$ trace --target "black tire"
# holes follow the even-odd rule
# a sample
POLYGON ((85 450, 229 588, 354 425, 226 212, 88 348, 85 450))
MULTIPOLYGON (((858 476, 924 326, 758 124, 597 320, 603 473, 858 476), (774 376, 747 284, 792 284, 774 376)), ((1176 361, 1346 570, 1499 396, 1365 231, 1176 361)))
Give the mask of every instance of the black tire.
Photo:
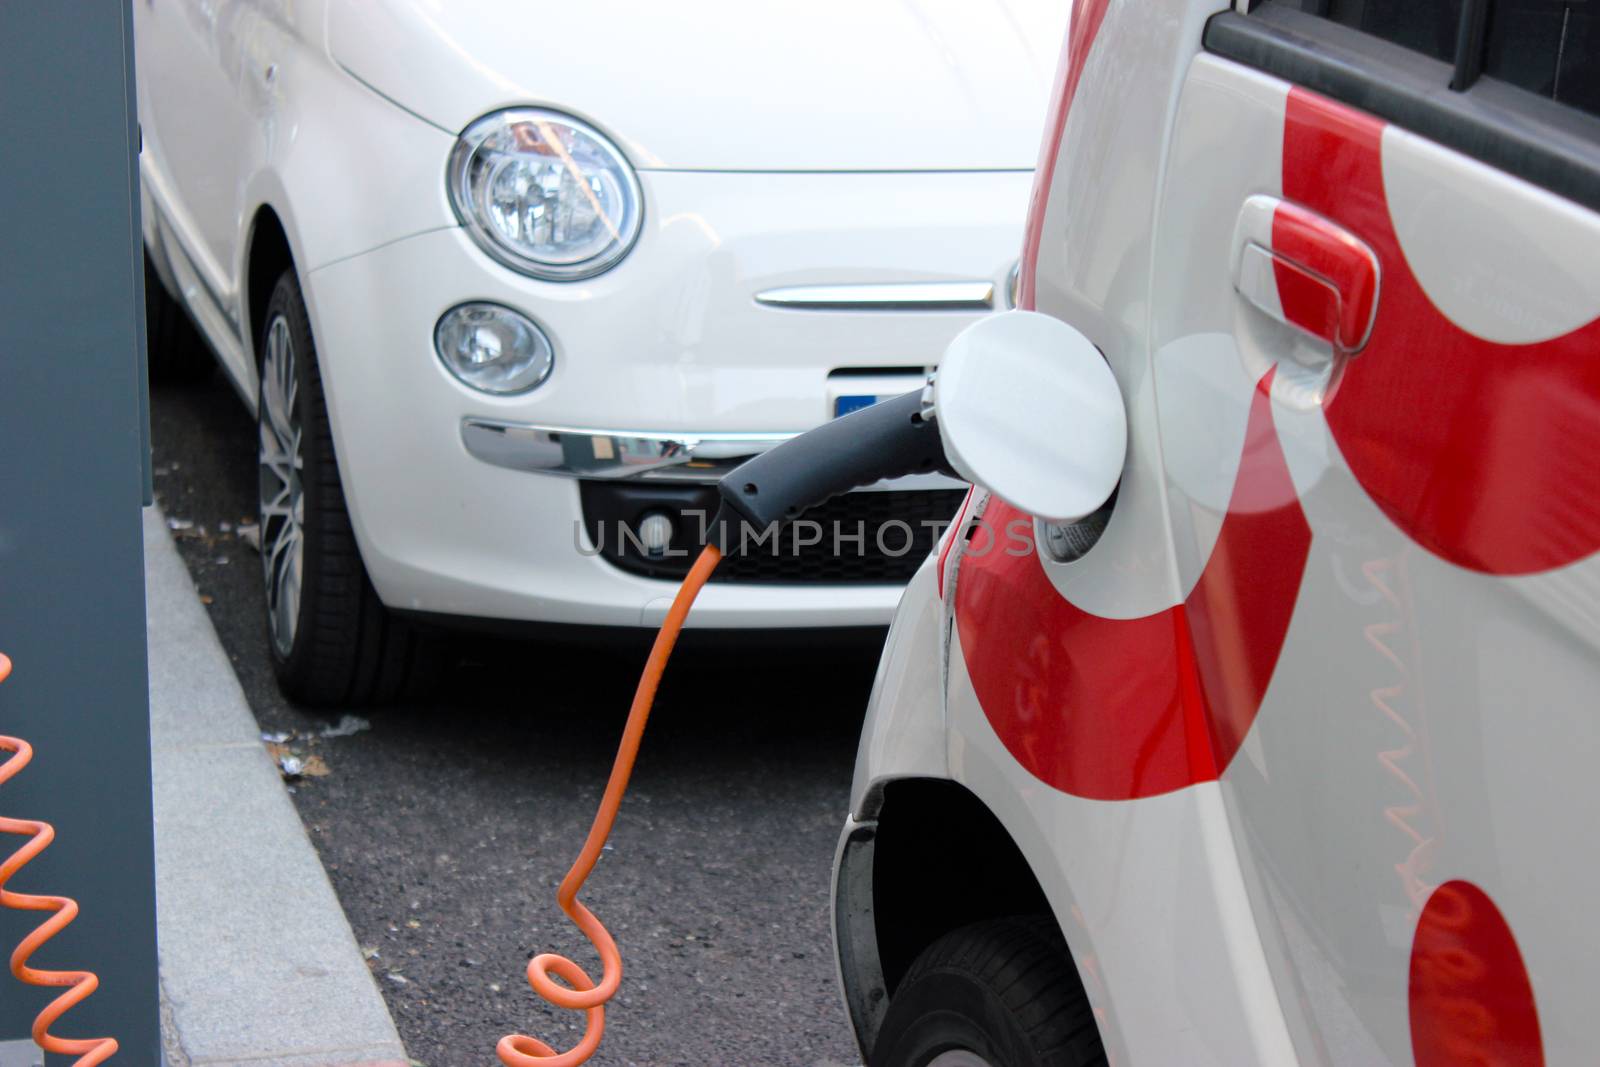
POLYGON ((288 269, 277 281, 266 308, 259 347, 261 374, 258 414, 259 519, 267 611, 267 639, 279 687, 293 701, 312 706, 343 706, 391 703, 402 696, 417 696, 436 666, 433 642, 385 609, 369 580, 355 540, 343 492, 308 313, 294 272, 288 269), (296 391, 280 411, 292 411, 299 431, 298 506, 301 545, 299 590, 281 612, 273 609, 280 599, 273 589, 275 552, 286 519, 268 513, 284 479, 271 471, 267 455, 271 436, 268 389, 275 357, 267 347, 280 322, 286 333, 296 391), (294 620, 286 633, 280 629, 280 617, 294 620))
POLYGON ((215 365, 215 360, 208 345, 186 312, 166 290, 147 253, 144 257, 144 279, 147 345, 147 368, 150 381, 157 383, 173 383, 197 381, 207 376, 215 365))
POLYGON ((993 1067, 1088 1067, 1107 1063, 1101 1040, 1077 972, 1053 921, 1039 918, 1008 918, 982 922, 953 932, 933 943, 917 958, 895 990, 870 1059, 870 1067, 926 1067, 942 1055, 963 1051, 975 1055, 993 1067))

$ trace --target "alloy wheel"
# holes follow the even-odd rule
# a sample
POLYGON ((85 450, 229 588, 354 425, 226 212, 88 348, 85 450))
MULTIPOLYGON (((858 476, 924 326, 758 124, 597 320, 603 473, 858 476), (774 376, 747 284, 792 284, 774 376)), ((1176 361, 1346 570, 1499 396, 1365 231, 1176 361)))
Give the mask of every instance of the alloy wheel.
POLYGON ((290 325, 280 313, 267 326, 259 402, 259 509, 261 546, 270 634, 278 655, 287 658, 292 651, 297 628, 304 581, 304 518, 302 428, 299 405, 299 377, 290 325))

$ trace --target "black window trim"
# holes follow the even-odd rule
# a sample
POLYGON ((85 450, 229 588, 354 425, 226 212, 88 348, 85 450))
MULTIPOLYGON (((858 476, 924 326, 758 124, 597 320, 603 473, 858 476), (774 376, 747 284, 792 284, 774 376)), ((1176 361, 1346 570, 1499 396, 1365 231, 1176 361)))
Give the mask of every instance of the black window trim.
POLYGON ((1600 211, 1600 118, 1481 74, 1482 43, 1488 0, 1468 0, 1463 4, 1461 32, 1453 65, 1339 24, 1267 0, 1247 15, 1225 10, 1210 18, 1202 42, 1206 50, 1356 107, 1593 210, 1600 211))
POLYGON ((1464 92, 1471 88, 1482 73, 1488 17, 1489 0, 1465 0, 1462 7, 1457 37, 1453 74, 1449 87, 1453 92, 1464 92))

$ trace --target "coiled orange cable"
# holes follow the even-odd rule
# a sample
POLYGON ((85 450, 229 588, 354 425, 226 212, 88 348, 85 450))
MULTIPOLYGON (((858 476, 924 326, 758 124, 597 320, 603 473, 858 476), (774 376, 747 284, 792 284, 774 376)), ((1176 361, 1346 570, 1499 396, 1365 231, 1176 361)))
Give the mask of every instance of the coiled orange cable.
POLYGON ((502 1037, 495 1051, 505 1067, 575 1067, 588 1061, 598 1048, 604 1032, 604 1005, 617 993, 622 975, 622 963, 615 941, 596 916, 577 900, 577 894, 594 867, 611 832, 632 771, 659 682, 693 601, 722 557, 715 544, 705 546, 681 586, 655 640, 635 694, 606 789, 583 848, 558 889, 557 902, 595 947, 602 961, 603 977, 597 985, 575 961, 554 953, 540 954, 529 962, 526 975, 534 991, 552 1005, 586 1012, 585 1032, 577 1045, 562 1054, 538 1038, 517 1034, 502 1037), (559 976, 567 985, 559 984, 551 975, 559 976))
MULTIPOLYGON (((91 972, 41 970, 27 966, 27 961, 38 948, 70 924, 78 915, 78 905, 70 898, 17 893, 5 888, 12 876, 49 846, 55 836, 52 826, 42 822, 0 817, 0 833, 23 835, 31 838, 0 864, 0 906, 16 910, 47 911, 55 913, 22 940, 10 957, 11 973, 23 983, 39 987, 70 987, 38 1013, 32 1028, 32 1040, 47 1053, 79 1056, 73 1067, 90 1067, 105 1062, 118 1051, 118 1042, 113 1038, 65 1039, 50 1034, 49 1028, 64 1014, 98 989, 98 977, 91 972)), ((0 735, 0 751, 13 753, 0 768, 0 785, 17 774, 32 760, 32 746, 19 739, 0 735)), ((11 660, 0 653, 0 683, 11 673, 11 660)))

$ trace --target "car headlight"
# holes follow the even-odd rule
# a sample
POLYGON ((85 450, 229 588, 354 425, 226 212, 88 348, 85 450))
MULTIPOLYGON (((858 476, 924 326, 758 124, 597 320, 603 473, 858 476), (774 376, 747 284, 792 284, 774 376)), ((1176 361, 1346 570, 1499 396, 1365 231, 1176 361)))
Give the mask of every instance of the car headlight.
POLYGON ((563 281, 592 277, 612 267, 631 249, 641 229, 642 197, 636 175, 619 150, 596 130, 573 118, 542 109, 524 108, 495 112, 474 122, 460 135, 448 163, 448 186, 455 212, 475 241, 491 256, 515 270, 541 279, 563 281))

